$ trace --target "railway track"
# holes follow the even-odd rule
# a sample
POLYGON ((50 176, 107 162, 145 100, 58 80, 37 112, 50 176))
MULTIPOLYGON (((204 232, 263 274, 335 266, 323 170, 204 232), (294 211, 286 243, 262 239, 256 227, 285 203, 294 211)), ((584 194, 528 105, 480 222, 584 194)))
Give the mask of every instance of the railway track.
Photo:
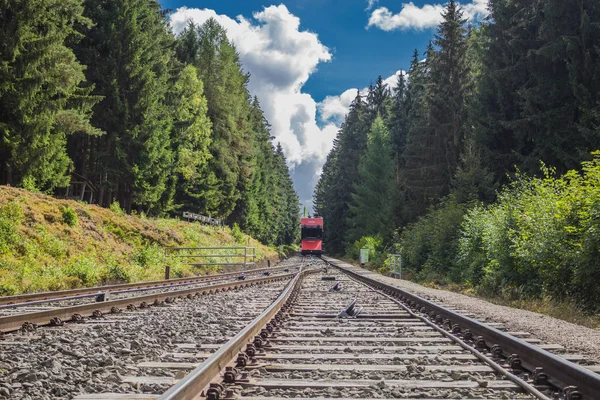
MULTIPOLYGON (((173 327, 171 322, 163 324, 153 335, 160 337, 166 334, 169 340, 140 344, 134 328, 135 341, 122 340, 120 333, 116 340, 131 345, 124 350, 130 357, 115 370, 100 365, 89 377, 96 383, 80 388, 75 400, 126 399, 151 399, 174 400, 205 398, 213 399, 280 400, 285 398, 354 399, 381 398, 460 399, 555 399, 574 400, 599 398, 600 376, 568 361, 569 355, 558 356, 548 352, 560 349, 539 343, 520 332, 506 333, 462 314, 377 281, 369 272, 332 259, 309 263, 289 281, 282 280, 243 290, 209 294, 200 306, 195 302, 175 304, 176 320, 191 327, 173 327), (185 304, 195 308, 191 311, 178 310, 185 304)), ((174 318, 172 306, 154 307, 164 319, 174 318)), ((69 398, 54 387, 51 397, 30 397, 35 398, 69 398)), ((43 363, 53 363, 49 356, 43 363)), ((3 383, 0 379, 0 396, 3 383)))
POLYGON ((238 282, 238 286, 244 286, 246 281, 251 284, 267 282, 280 275, 290 275, 290 268, 282 266, 269 269, 258 269, 247 271, 244 275, 239 272, 167 280, 106 286, 12 296, 1 298, 4 304, 0 305, 0 334, 17 330, 30 330, 39 325, 61 325, 66 321, 80 322, 85 317, 99 317, 106 313, 117 313, 123 308, 133 309, 172 300, 176 297, 191 296, 208 291, 230 288, 230 282, 238 282))
MULTIPOLYGON (((67 290, 22 294, 10 296, 4 296, 0 297, 0 309, 5 309, 16 308, 20 305, 25 304, 41 304, 53 301, 74 299, 78 300, 80 299, 93 298, 99 295, 109 293, 113 295, 123 293, 164 288, 181 286, 201 282, 207 282, 239 277, 243 273, 238 271, 228 273, 180 278, 143 282, 119 284, 71 289, 67 290)), ((267 272, 275 272, 287 269, 285 266, 276 266, 272 268, 258 268, 249 270, 244 274, 250 276, 260 274, 267 272)))
MULTIPOLYGON (((255 316, 259 314, 278 296, 282 289, 295 274, 285 273, 284 269, 294 270, 298 265, 293 262, 283 261, 281 273, 209 285, 197 289, 188 296, 178 296, 172 292, 167 293, 171 301, 160 301, 146 308, 124 308, 118 313, 106 314, 99 318, 86 318, 80 323, 67 323, 60 326, 39 327, 33 331, 20 331, 4 335, 0 341, 0 398, 6 397, 18 399, 71 399, 80 394, 111 391, 122 392, 166 391, 172 383, 147 384, 143 382, 144 376, 155 373, 163 379, 174 379, 177 373, 154 368, 152 362, 177 361, 167 353, 179 351, 181 345, 200 344, 207 346, 210 352, 236 333, 255 316)), ((195 358, 188 361, 199 362, 203 358, 195 358)))
MULTIPOLYGON (((362 270, 331 259, 326 259, 340 268, 312 275, 307 271, 295 278, 273 304, 239 333, 186 375, 181 373, 174 386, 164 393, 121 396, 113 393, 81 396, 78 400, 104 399, 111 398, 180 400, 206 397, 210 399, 237 398, 244 400, 278 400, 286 398, 328 398, 513 399, 597 399, 600 378, 593 373, 515 337, 434 304, 373 280, 362 270), (506 350, 511 351, 518 345, 536 353, 506 356, 506 350), (555 374, 553 369, 552 362, 560 362, 563 369, 555 374)), ((192 347, 182 347, 180 352, 169 355, 183 361, 190 357, 209 356, 192 347)), ((196 364, 183 362, 152 364, 163 369, 190 371, 196 364)))

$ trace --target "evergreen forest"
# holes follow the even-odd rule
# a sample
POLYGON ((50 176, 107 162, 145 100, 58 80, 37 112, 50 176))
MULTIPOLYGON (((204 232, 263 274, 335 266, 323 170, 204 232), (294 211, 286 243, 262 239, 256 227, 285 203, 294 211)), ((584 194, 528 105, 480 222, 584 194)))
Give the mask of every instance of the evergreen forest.
POLYGON ((594 311, 600 310, 600 155, 594 151, 600 149, 600 3, 595 0, 490 0, 488 18, 475 26, 468 23, 459 3, 449 0, 432 41, 427 48, 415 50, 409 70, 399 74, 394 87, 388 87, 380 76, 364 93, 358 91, 329 154, 314 195, 314 208, 325 220, 324 250, 331 254, 357 258, 359 248, 371 248, 372 265, 388 270, 388 254, 402 254, 403 276, 423 281, 457 283, 488 295, 565 300, 594 311))
POLYGON ((24 1, 0 0, 0 178, 0 183, 63 197, 81 193, 81 199, 105 207, 116 204, 126 212, 157 216, 180 215, 184 211, 220 218, 231 225, 237 224, 242 230, 266 244, 279 245, 295 243, 299 236, 299 200, 292 183, 281 146, 273 144, 269 126, 258 101, 247 89, 249 75, 242 69, 238 53, 221 26, 212 19, 199 26, 191 23, 176 37, 168 26, 167 13, 156 0, 72 0, 24 1))

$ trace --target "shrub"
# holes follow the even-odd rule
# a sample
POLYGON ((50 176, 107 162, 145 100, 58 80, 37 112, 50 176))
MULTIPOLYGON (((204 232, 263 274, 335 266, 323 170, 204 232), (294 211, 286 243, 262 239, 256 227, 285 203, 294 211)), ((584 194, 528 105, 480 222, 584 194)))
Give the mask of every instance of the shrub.
POLYGON ((358 260, 360 256, 360 249, 365 248, 369 249, 369 263, 375 266, 382 266, 385 260, 386 255, 382 246, 382 240, 380 237, 372 236, 364 236, 357 240, 356 240, 348 250, 346 256, 354 260, 358 260))
POLYGON ((125 212, 121 207, 118 201, 116 200, 114 200, 110 205, 109 209, 113 212, 118 214, 120 215, 124 215, 125 213, 125 212))
POLYGON ((532 178, 520 176, 498 196, 497 202, 484 208, 480 207, 470 210, 465 218, 459 243, 458 260, 469 271, 468 279, 479 284, 484 292, 512 298, 520 296, 541 298, 548 295, 555 300, 572 299, 592 312, 600 308, 600 252, 599 222, 600 212, 600 161, 596 153, 594 160, 583 163, 583 173, 571 171, 561 177, 556 177, 552 170, 542 165, 543 178, 532 178))
POLYGON ((75 211, 69 206, 67 206, 62 209, 62 216, 63 222, 72 227, 76 226, 78 222, 78 217, 75 211))
MULTIPOLYGON (((69 263, 63 272, 66 276, 79 279, 82 285, 87 286, 91 285, 97 282, 98 278, 98 271, 95 260, 95 257, 91 256, 82 256, 69 263)), ((77 285, 77 283, 71 279, 67 282, 70 286, 77 285)))
POLYGON ((237 243, 242 244, 246 244, 244 240, 245 236, 244 234, 237 223, 234 223, 232 228, 231 229, 231 234, 237 243))
POLYGON ((0 254, 11 252, 12 247, 19 239, 17 228, 24 221, 24 214, 19 204, 13 200, 0 207, 0 254))
POLYGON ((28 175, 23 178, 23 179, 21 183, 21 187, 24 189, 34 193, 39 193, 41 192, 37 186, 35 178, 29 175, 28 175))
POLYGON ((400 251, 403 261, 403 267, 409 272, 416 273, 419 280, 430 279, 439 279, 443 276, 447 276, 458 283, 462 278, 462 272, 455 262, 459 238, 459 229, 467 208, 466 204, 457 203, 452 195, 442 201, 440 205, 431 208, 428 214, 422 217, 415 223, 409 225, 404 229, 396 246, 400 251))

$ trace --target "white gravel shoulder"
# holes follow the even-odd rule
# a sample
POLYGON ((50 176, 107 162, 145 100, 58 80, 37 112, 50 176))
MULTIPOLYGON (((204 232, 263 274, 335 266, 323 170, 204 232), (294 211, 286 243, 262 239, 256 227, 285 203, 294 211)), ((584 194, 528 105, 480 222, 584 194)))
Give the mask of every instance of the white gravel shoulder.
POLYGON ((442 303, 450 305, 462 310, 466 310, 476 315, 479 320, 491 322, 501 322, 512 331, 523 331, 528 332, 547 343, 553 343, 562 345, 570 352, 576 352, 586 356, 591 361, 600 362, 600 331, 564 321, 553 317, 525 310, 494 304, 484 300, 453 292, 425 287, 413 282, 392 278, 377 274, 381 281, 407 290, 424 297, 433 298, 442 303))
POLYGON ((525 331, 549 344, 560 344, 566 348, 567 353, 577 353, 585 356, 588 361, 600 362, 600 331, 596 330, 530 311, 497 305, 481 299, 443 290, 428 288, 416 283, 384 276, 370 271, 369 277, 374 278, 380 281, 406 290, 425 298, 433 300, 463 310, 469 311, 482 321, 503 323, 511 331, 525 331))

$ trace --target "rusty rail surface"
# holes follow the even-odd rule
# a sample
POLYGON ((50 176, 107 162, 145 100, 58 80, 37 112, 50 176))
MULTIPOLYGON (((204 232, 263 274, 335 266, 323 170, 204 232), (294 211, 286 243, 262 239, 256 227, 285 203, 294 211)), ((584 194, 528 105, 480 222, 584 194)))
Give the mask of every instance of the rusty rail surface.
POLYGON ((266 277, 247 280, 242 280, 174 291, 150 294, 139 296, 93 303, 43 311, 0 317, 0 332, 8 332, 17 330, 27 323, 42 325, 73 319, 73 316, 78 315, 82 317, 95 315, 96 312, 104 313, 117 311, 121 307, 126 307, 130 305, 139 306, 146 305, 188 295, 218 292, 247 286, 267 283, 279 280, 290 279, 295 275, 291 273, 289 274, 275 275, 266 277))
MULTIPOLYGON (((83 288, 65 290, 61 291, 43 292, 0 297, 0 305, 14 304, 40 300, 53 299, 59 300, 63 297, 90 294, 90 295, 131 289, 159 287, 184 283, 189 283, 214 280, 238 276, 242 271, 228 273, 189 277, 133 283, 118 284, 83 288)), ((253 269, 246 272, 248 274, 252 274, 270 271, 271 272, 282 270, 287 267, 274 267, 270 268, 263 268, 253 269)))
POLYGON ((262 313, 253 320, 241 331, 221 347, 211 356, 203 362, 179 382, 158 398, 160 400, 189 400, 197 398, 202 391, 212 382, 229 363, 233 361, 244 346, 254 339, 269 322, 273 323, 275 317, 285 306, 289 304, 293 294, 299 290, 299 283, 303 275, 311 271, 299 271, 285 288, 277 299, 262 313))
POLYGON ((448 321, 451 326, 457 325, 463 332, 468 329, 479 344, 484 345, 488 348, 498 345, 503 357, 507 358, 516 355, 524 369, 532 372, 541 367, 548 376, 550 384, 560 389, 571 388, 570 391, 578 391, 587 399, 597 399, 600 392, 600 375, 533 345, 490 326, 440 306, 412 293, 374 279, 375 273, 329 257, 322 257, 323 260, 349 274, 356 279, 410 304, 412 308, 448 321))

